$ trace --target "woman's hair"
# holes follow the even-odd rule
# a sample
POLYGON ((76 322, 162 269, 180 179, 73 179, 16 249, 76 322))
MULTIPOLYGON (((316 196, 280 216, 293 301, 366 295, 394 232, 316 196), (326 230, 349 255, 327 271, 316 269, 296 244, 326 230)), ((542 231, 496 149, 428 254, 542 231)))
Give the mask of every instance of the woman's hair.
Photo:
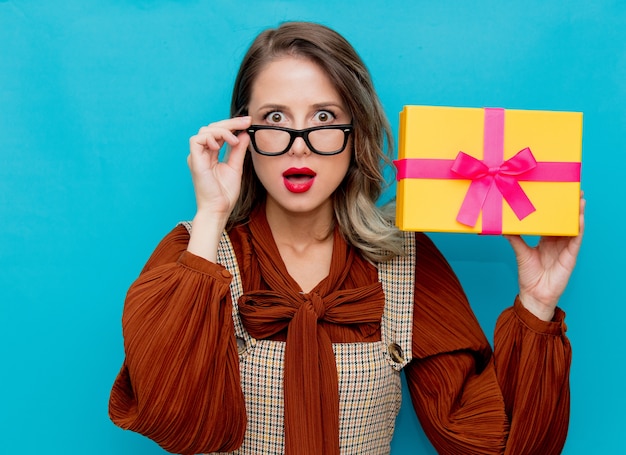
MULTIPOLYGON (((353 133, 353 151, 350 166, 344 179, 333 195, 334 213, 341 232, 349 243, 358 248, 365 257, 375 262, 381 261, 403 253, 402 236, 391 220, 376 204, 385 183, 383 168, 390 164, 393 145, 391 129, 373 85, 369 72, 352 46, 338 33, 322 25, 304 22, 288 22, 276 28, 263 31, 254 41, 244 57, 235 81, 231 104, 231 116, 247 115, 253 84, 259 74, 270 62, 285 56, 299 57, 309 59, 321 67, 330 79, 352 115, 353 133)), ((229 220, 229 227, 246 221, 253 209, 262 203, 266 196, 266 192, 254 171, 251 158, 248 153, 245 158, 242 180, 242 191, 229 220)))

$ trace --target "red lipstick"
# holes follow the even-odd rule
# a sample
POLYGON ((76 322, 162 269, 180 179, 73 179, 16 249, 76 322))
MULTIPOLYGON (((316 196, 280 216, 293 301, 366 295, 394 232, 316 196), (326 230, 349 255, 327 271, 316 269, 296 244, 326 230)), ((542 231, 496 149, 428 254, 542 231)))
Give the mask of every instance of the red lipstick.
POLYGON ((288 168, 283 174, 283 181, 287 190, 293 193, 302 193, 308 191, 313 185, 316 175, 314 171, 308 168, 288 168))

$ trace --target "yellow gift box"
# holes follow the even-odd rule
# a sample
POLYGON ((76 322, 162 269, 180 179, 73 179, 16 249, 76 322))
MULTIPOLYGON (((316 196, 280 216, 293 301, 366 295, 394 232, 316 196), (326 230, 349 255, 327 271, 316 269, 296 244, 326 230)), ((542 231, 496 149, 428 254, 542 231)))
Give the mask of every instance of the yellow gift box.
POLYGON ((396 224, 401 230, 432 232, 459 232, 466 233, 552 235, 572 236, 578 234, 579 224, 580 177, 582 148, 582 112, 568 112, 424 106, 405 106, 400 115, 398 160, 394 161, 398 178, 396 224))

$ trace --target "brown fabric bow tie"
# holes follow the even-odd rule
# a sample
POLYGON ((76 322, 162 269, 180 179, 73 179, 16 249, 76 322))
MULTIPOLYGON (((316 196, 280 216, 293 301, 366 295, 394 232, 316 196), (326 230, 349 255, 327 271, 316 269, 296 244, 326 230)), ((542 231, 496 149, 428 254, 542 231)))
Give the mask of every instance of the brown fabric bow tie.
POLYGON ((350 271, 355 255, 353 248, 348 248, 339 231, 335 228, 333 254, 329 276, 321 282, 309 293, 299 293, 297 285, 289 275, 282 261, 268 224, 263 215, 251 219, 252 244, 259 261, 260 275, 270 289, 245 291, 238 303, 240 315, 248 332, 257 339, 265 339, 287 328, 284 365, 285 453, 289 455, 339 455, 339 399, 337 370, 331 340, 325 330, 317 323, 321 320, 339 324, 379 323, 384 309, 384 295, 379 282, 352 289, 340 289, 350 271))

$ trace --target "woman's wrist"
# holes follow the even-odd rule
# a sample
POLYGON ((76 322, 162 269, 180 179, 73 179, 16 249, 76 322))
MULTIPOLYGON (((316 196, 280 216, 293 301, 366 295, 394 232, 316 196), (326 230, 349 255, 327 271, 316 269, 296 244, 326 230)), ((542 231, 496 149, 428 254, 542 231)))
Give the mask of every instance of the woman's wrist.
POLYGON ((565 335, 567 327, 564 321, 565 317, 565 314, 563 310, 557 307, 554 310, 554 315, 550 321, 546 321, 539 318, 528 310, 522 303, 518 295, 514 302, 513 309, 514 312, 519 321, 532 331, 541 334, 559 336, 565 335))
POLYGON ((193 220, 190 238, 187 249, 190 253, 208 260, 216 263, 218 246, 229 217, 217 215, 213 212, 203 211, 198 211, 193 220))
POLYGON ((544 321, 549 322, 553 320, 555 312, 556 304, 546 304, 539 301, 533 297, 527 294, 520 292, 519 297, 520 301, 524 307, 531 313, 538 318, 544 321))

